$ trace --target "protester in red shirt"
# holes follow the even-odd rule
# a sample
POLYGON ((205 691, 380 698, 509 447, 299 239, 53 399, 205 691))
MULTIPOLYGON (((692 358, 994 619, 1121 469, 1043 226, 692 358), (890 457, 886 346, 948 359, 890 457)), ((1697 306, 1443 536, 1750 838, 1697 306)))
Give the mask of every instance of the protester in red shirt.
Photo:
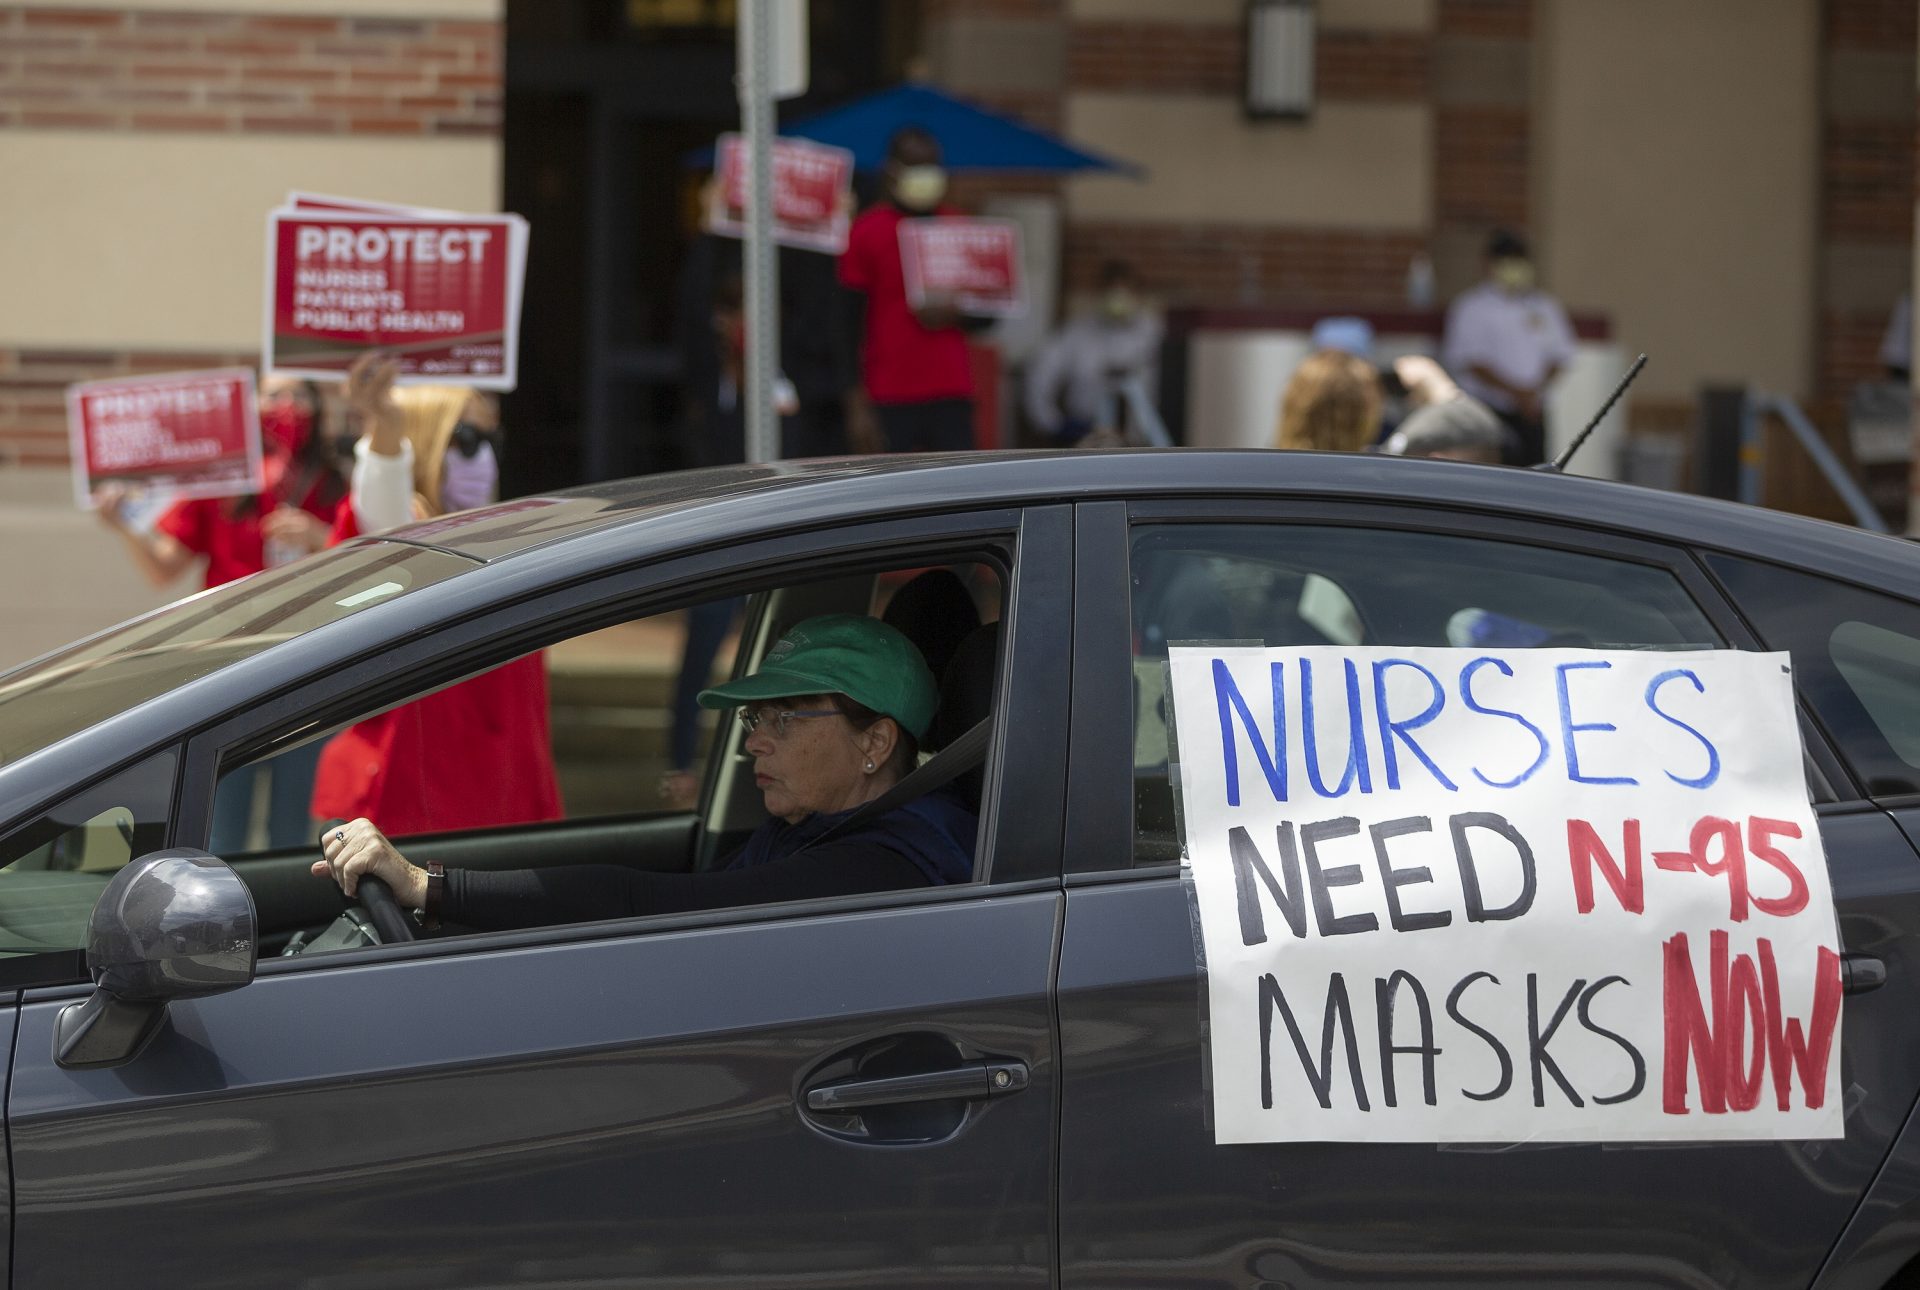
POLYGON ((260 416, 263 432, 263 490, 258 494, 232 498, 197 498, 176 502, 162 513, 149 533, 127 523, 124 490, 114 486, 96 493, 96 513, 107 526, 122 537, 137 566, 156 587, 166 587, 199 558, 206 558, 204 585, 212 588, 319 549, 346 489, 331 461, 331 447, 322 431, 319 391, 309 383, 263 383, 260 416))
MULTIPOLYGON (((125 519, 123 490, 104 488, 95 498, 101 521, 122 537, 140 570, 158 587, 175 581, 199 558, 206 559, 204 586, 219 586, 320 549, 347 488, 334 464, 333 443, 324 428, 324 398, 311 382, 278 381, 262 384, 260 407, 263 447, 263 491, 239 498, 203 498, 178 501, 161 513, 151 532, 135 528, 125 519)), ((318 749, 310 746, 281 754, 273 760, 223 778, 215 797, 210 843, 216 853, 228 854, 249 849, 254 796, 264 788, 268 798, 265 844, 271 848, 291 847, 312 840, 308 807, 318 749)))
MULTIPOLYGON (((311 804, 318 819, 372 818, 387 834, 408 834, 561 819, 563 811, 551 749, 545 657, 537 652, 355 725, 331 739, 322 753, 311 804)), ((395 362, 370 358, 358 362, 348 378, 348 401, 367 429, 356 447, 350 498, 340 507, 332 538, 335 543, 407 522, 489 503, 497 492, 498 405, 491 395, 462 388, 419 386, 394 391, 395 362)))
POLYGON ((861 451, 952 451, 973 447, 973 383, 965 333, 989 325, 990 320, 970 318, 948 303, 927 300, 917 311, 908 301, 899 245, 899 224, 908 218, 959 213, 940 204, 947 185, 938 140, 922 127, 904 126, 891 137, 884 174, 886 198, 855 218, 838 269, 840 283, 847 289, 846 335, 858 338, 861 381, 847 394, 849 441, 861 451))

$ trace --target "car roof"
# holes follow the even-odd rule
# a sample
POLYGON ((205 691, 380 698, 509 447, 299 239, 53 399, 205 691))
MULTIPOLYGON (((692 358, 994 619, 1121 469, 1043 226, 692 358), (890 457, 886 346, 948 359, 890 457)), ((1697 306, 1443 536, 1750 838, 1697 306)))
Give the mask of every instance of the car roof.
POLYGON ((974 506, 1124 497, 1129 499, 1198 497, 1313 498, 1440 506, 1618 532, 1747 554, 1892 589, 1920 593, 1920 566, 1909 543, 1846 526, 1745 505, 1556 472, 1384 456, 1263 450, 1142 449, 1089 451, 1010 451, 876 456, 776 462, 638 477, 527 498, 387 531, 376 538, 431 546, 488 564, 599 532, 609 534, 671 512, 710 510, 732 530, 746 514, 761 520, 803 508, 816 520, 882 516, 974 506))

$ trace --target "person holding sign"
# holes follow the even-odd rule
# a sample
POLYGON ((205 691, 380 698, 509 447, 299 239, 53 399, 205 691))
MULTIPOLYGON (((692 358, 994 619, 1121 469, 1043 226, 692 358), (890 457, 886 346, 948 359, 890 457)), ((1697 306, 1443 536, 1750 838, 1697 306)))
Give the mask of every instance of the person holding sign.
MULTIPOLYGON (((536 653, 362 722, 334 737, 322 752, 312 800, 313 815, 321 820, 376 816, 396 832, 421 832, 560 819, 563 813, 551 750, 544 656, 536 653)), ((349 369, 348 404, 365 429, 355 451, 350 498, 339 508, 332 539, 337 544, 365 533, 492 502, 499 476, 495 449, 500 437, 497 403, 490 394, 462 387, 419 386, 393 389, 400 364, 390 357, 369 353, 349 369)))
POLYGON ((933 791, 861 817, 860 809, 884 797, 917 763, 917 740, 930 725, 939 695, 929 666, 905 635, 877 620, 853 615, 829 615, 802 621, 775 643, 756 673, 700 692, 703 707, 737 709, 769 818, 718 871, 687 874, 659 873, 613 865, 584 865, 506 872, 449 869, 439 877, 407 860, 371 820, 359 819, 328 832, 313 874, 333 879, 350 898, 364 874, 386 880, 399 900, 434 918, 489 930, 958 883, 971 879, 976 817, 952 791, 933 791))
POLYGON ((900 224, 908 219, 958 213, 942 204, 947 181, 938 140, 923 127, 908 125, 891 136, 885 170, 885 198, 855 219, 839 267, 839 282, 848 290, 843 339, 858 342, 860 379, 847 393, 848 439, 861 451, 955 451, 973 447, 973 381, 966 334, 988 326, 991 320, 964 315, 952 303, 927 299, 917 308, 910 304, 900 248, 900 224))
MULTIPOLYGON (((265 430, 262 458, 263 489, 238 497, 192 497, 177 501, 163 510, 149 532, 128 522, 125 489, 112 484, 95 492, 96 514, 124 542, 137 567, 155 587, 166 587, 204 558, 204 587, 216 587, 320 549, 345 487, 331 463, 331 447, 319 429, 322 410, 316 389, 282 383, 265 385, 258 415, 265 430)), ((247 848, 250 816, 258 780, 265 775, 268 803, 266 845, 276 848, 297 845, 310 837, 308 807, 317 749, 297 749, 224 784, 216 797, 209 843, 216 852, 226 853, 247 848)))

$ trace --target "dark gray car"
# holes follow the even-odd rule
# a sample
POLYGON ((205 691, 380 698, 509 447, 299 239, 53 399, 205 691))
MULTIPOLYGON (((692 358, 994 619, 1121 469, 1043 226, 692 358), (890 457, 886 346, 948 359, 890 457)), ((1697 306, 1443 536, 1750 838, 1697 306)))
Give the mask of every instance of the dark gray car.
MULTIPOLYGON (((702 472, 578 490, 396 530, 171 606, 0 677, 0 966, 12 1285, 767 1286, 1534 1284, 1882 1286, 1920 1252, 1920 1135, 1908 1129, 1920 1083, 1920 564, 1905 543, 1776 514, 1558 476, 1366 457, 1180 452, 891 459, 702 472), (1440 645, 1468 611, 1552 626, 1555 645, 1792 650, 1808 758, 1848 958, 1842 1077, 1847 1135, 1840 1141, 1490 1150, 1379 1144, 1214 1145, 1201 1031, 1206 1005, 1168 780, 1163 678, 1169 640, 1440 645), (980 808, 975 881, 955 886, 389 943, 308 868, 314 848, 202 857, 224 777, 529 651, 716 599, 745 598, 738 668, 800 616, 873 604, 878 590, 928 567, 962 568, 997 629, 979 681, 992 734, 984 765, 957 780, 980 808)), ((410 838, 408 856, 497 869, 595 861, 680 873, 712 868, 758 807, 726 726, 703 761, 697 805, 410 838)))

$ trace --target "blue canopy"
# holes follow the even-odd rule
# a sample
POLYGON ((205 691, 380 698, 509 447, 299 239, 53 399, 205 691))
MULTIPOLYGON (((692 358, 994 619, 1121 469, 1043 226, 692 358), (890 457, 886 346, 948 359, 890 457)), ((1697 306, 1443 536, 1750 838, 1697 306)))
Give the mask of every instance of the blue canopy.
MULTIPOLYGON (((906 83, 781 126, 781 136, 804 138, 851 150, 858 170, 871 171, 882 168, 889 139, 903 125, 919 125, 940 141, 945 167, 952 171, 1054 173, 1109 171, 1138 176, 1144 173, 1135 164, 1082 149, 1013 117, 986 109, 924 84, 906 83)), ((690 158, 691 165, 712 165, 713 150, 710 146, 690 158)))

